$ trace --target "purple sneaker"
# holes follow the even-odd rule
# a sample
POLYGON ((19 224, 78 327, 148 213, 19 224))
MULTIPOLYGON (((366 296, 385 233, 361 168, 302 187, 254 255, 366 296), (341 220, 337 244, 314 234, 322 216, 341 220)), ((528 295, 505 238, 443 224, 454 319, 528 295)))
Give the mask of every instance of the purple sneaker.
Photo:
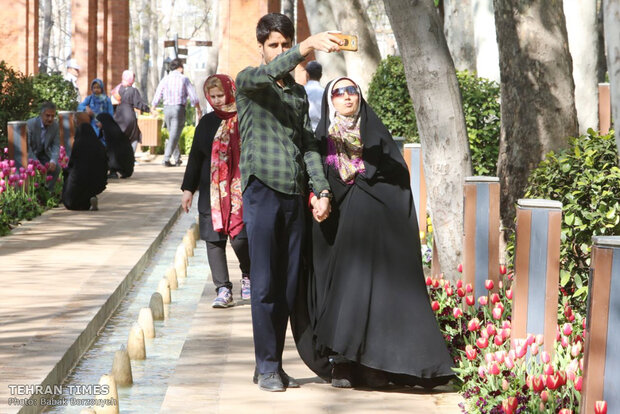
POLYGON ((251 278, 243 276, 241 280, 241 299, 244 300, 250 300, 251 298, 251 284, 250 279, 251 278))
POLYGON ((214 300, 212 306, 214 308, 225 308, 235 306, 235 303, 232 296, 231 290, 225 287, 220 287, 218 290, 218 295, 214 300))

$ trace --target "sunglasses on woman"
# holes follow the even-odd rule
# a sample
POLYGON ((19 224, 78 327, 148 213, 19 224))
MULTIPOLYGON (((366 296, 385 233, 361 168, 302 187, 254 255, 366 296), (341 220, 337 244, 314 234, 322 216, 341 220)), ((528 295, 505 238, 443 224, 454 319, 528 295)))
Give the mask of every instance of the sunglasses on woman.
POLYGON ((345 92, 349 95, 357 95, 359 94, 357 88, 354 86, 351 85, 343 87, 333 89, 331 93, 332 97, 339 97, 344 96, 345 92))

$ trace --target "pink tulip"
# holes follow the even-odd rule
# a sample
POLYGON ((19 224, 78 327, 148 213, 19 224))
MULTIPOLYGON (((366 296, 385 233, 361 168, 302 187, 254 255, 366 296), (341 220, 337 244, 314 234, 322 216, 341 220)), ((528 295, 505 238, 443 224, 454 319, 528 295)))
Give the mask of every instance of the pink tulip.
POLYGON ((494 282, 492 280, 488 279, 486 280, 485 281, 485 288, 488 290, 492 290, 494 287, 494 282))
POLYGON ((509 388, 509 383, 504 377, 502 380, 502 387, 503 391, 507 391, 509 388))
POLYGON ((553 366, 550 364, 545 364, 543 367, 543 373, 546 375, 551 375, 555 373, 553 366))
POLYGON ((462 309, 458 307, 454 307, 453 310, 453 315, 455 319, 462 317, 463 313, 462 309))
POLYGON ((486 306, 488 302, 488 297, 486 296, 480 296, 478 299, 479 304, 482 306, 486 306))
POLYGON ((478 348, 483 349, 487 348, 489 344, 489 342, 488 338, 478 338, 476 341, 476 346, 477 344, 478 348))
POLYGON ((558 413, 559 414, 573 414, 573 411, 570 409, 566 408, 562 408, 558 413))
POLYGON ((488 323, 485 329, 489 335, 490 336, 494 335, 496 334, 496 330, 495 326, 491 323, 488 323))
POLYGON ((536 339, 535 335, 528 333, 526 339, 527 345, 532 345, 534 343, 536 339))
POLYGON ((542 362, 545 364, 549 364, 551 358, 550 354, 546 351, 542 351, 540 355, 541 362, 542 362))
POLYGON ((581 352, 582 348, 581 342, 579 342, 577 343, 572 345, 571 348, 571 356, 573 356, 575 358, 579 356, 581 352))
POLYGON ((573 331, 572 324, 568 323, 565 323, 562 328, 562 332, 564 335, 569 336, 571 335, 573 331))
POLYGON ((485 330, 487 329, 481 329, 480 334, 480 335, 482 338, 486 338, 489 339, 490 337, 489 333, 485 330))
POLYGON ((468 330, 472 332, 475 331, 477 331, 480 327, 480 321, 476 318, 472 318, 468 323, 468 330))
POLYGON ((504 340, 501 335, 496 335, 493 341, 496 346, 501 346, 504 342, 504 340))
POLYGON ((497 306, 493 308, 492 314, 493 318, 497 320, 501 319, 503 313, 503 309, 501 307, 497 307, 497 306))
POLYGON ((465 349, 466 356, 469 360, 473 360, 476 359, 477 355, 477 352, 475 348, 471 345, 467 345, 465 349))
POLYGON ((515 365, 514 360, 514 359, 509 356, 511 355, 507 355, 504 361, 504 363, 509 370, 513 369, 515 365))
POLYGON ((495 363, 495 356, 493 352, 489 352, 484 354, 484 358, 488 366, 490 366, 494 361, 495 363))
POLYGON ((473 288, 472 284, 468 283, 465 287, 466 293, 471 293, 473 292, 473 288))
POLYGON ((48 182, 52 180, 54 178, 50 175, 47 175, 46 178, 46 182, 48 182))
POLYGON ((565 336, 561 336, 561 340, 560 342, 563 348, 567 348, 569 346, 569 342, 567 337, 565 336))
POLYGON ((595 404, 595 414, 606 414, 607 412, 607 405, 606 401, 596 401, 595 404))
POLYGON ((507 320, 503 321, 502 320, 502 324, 501 327, 504 328, 511 328, 511 322, 507 320))
POLYGON ((559 371, 558 369, 557 374, 560 380, 560 386, 562 386, 566 384, 567 380, 567 375, 566 371, 560 370, 559 371))
POLYGON ((500 370, 499 366, 497 363, 493 363, 489 368, 489 373, 492 375, 499 375, 501 371, 500 370))
POLYGON ((542 400, 545 404, 548 401, 549 397, 549 395, 547 390, 542 390, 540 394, 542 400))
POLYGON ((463 286, 463 281, 464 280, 461 279, 457 280, 456 285, 457 288, 462 288, 463 286))
POLYGON ((582 376, 577 376, 574 382, 574 387, 576 391, 581 392, 582 388, 582 384, 583 380, 582 376))
POLYGON ((507 356, 507 354, 505 350, 499 350, 494 353, 495 359, 499 364, 504 363, 505 359, 507 356))
POLYGON ((473 306, 475 304, 475 300, 473 295, 468 295, 466 298, 466 304, 469 306, 473 306))
POLYGON ((496 304, 496 303, 500 302, 500 298, 499 294, 495 293, 492 293, 490 297, 490 300, 492 304, 496 304))
POLYGON ((503 264, 501 264, 499 269, 500 275, 505 275, 507 273, 507 269, 505 265, 503 264))
POLYGON ((434 311, 438 311, 440 307, 439 303, 437 302, 439 301, 433 301, 431 304, 432 310, 434 311))
POLYGON ((462 273, 463 271, 463 267, 462 263, 459 263, 457 267, 458 272, 462 273))
POLYGON ((513 298, 513 292, 512 288, 511 288, 506 291, 506 298, 510 300, 514 299, 513 298))
POLYGON ((527 344, 523 344, 525 345, 516 346, 515 351, 517 359, 523 358, 527 353, 527 348, 528 350, 527 344))
POLYGON ((512 414, 516 412, 518 406, 518 402, 517 398, 513 396, 506 399, 502 401, 502 410, 504 414, 512 414))
POLYGON ((535 343, 531 345, 531 353, 534 357, 535 356, 537 355, 539 351, 539 347, 538 344, 535 343))
POLYGON ((485 378, 486 374, 486 371, 484 367, 479 365, 478 372, 479 377, 484 378, 485 378))
POLYGON ((536 344, 541 345, 543 345, 544 341, 544 335, 542 334, 537 334, 535 340, 536 344))

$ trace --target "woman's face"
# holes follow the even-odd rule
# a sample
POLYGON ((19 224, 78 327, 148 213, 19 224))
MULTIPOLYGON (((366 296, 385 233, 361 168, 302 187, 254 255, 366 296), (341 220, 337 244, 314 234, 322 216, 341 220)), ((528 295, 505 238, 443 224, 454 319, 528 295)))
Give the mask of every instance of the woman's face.
POLYGON ((347 116, 354 115, 357 111, 359 104, 359 96, 357 88, 351 80, 344 79, 337 82, 332 89, 332 102, 336 111, 342 115, 347 116))
POLYGON ((226 100, 226 96, 223 90, 219 87, 213 87, 207 90, 212 104, 214 107, 218 109, 224 105, 226 100))
POLYGON ((92 90, 94 94, 98 95, 102 93, 102 89, 100 85, 96 82, 92 84, 92 90))

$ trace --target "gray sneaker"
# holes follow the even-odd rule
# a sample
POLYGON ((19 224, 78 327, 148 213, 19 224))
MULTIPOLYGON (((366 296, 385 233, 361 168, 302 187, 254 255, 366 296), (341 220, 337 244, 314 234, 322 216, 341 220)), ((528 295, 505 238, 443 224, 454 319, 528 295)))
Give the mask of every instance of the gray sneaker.
POLYGON ((220 287, 218 290, 218 295, 214 300, 212 306, 214 308, 225 308, 235 306, 235 303, 232 296, 232 292, 228 288, 224 287, 220 287))
POLYGON ((90 198, 90 210, 93 211, 97 211, 98 209, 98 200, 96 196, 94 196, 90 198))
POLYGON ((242 277, 241 282, 241 299, 244 300, 250 300, 251 298, 251 285, 250 278, 248 277, 242 277))

